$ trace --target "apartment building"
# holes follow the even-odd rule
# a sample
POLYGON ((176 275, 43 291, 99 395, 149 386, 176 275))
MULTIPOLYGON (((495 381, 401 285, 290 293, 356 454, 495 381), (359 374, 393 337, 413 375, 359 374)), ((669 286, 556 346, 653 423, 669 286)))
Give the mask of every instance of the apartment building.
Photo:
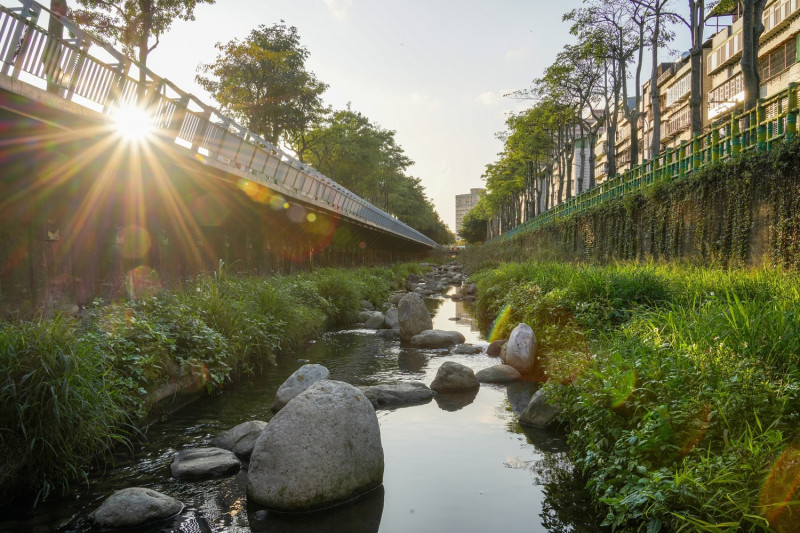
POLYGON ((481 194, 485 192, 485 189, 481 188, 472 188, 468 194, 455 195, 456 205, 456 213, 455 228, 457 233, 461 229, 464 216, 478 203, 481 194))
MULTIPOLYGON (((732 23, 716 33, 704 43, 702 56, 703 74, 701 78, 701 89, 704 95, 702 109, 704 130, 714 124, 729 120, 732 112, 742 110, 744 98, 743 78, 740 65, 742 53, 742 21, 738 5, 728 11, 714 9, 708 17, 731 17, 732 23)), ((767 2, 762 19, 765 29, 760 39, 759 62, 761 85, 760 97, 766 98, 786 89, 790 82, 800 80, 800 64, 797 59, 800 52, 800 0, 772 0, 767 2)), ((691 63, 687 52, 675 63, 660 64, 657 83, 660 90, 661 116, 660 125, 661 149, 676 148, 692 139, 689 99, 691 91, 691 63)), ((639 121, 639 160, 656 155, 650 153, 650 142, 653 126, 650 92, 650 80, 643 85, 643 101, 645 113, 639 121)), ((628 168, 630 161, 630 126, 620 112, 615 143, 618 173, 628 168)), ((607 178, 606 136, 602 136, 595 147, 595 164, 597 183, 601 183, 607 178)), ((777 115, 779 106, 786 110, 787 103, 785 98, 779 103, 774 103, 766 109, 767 117, 777 115)))

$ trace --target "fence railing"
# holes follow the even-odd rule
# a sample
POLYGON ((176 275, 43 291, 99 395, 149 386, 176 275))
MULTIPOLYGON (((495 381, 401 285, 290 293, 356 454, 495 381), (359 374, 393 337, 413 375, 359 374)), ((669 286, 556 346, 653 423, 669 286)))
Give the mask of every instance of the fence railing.
POLYGON ((157 133, 187 150, 192 157, 199 155, 248 180, 265 186, 287 197, 296 199, 427 246, 438 246, 434 241, 289 155, 260 136, 237 123, 175 85, 117 51, 109 44, 79 28, 71 21, 55 14, 33 0, 19 0, 21 7, 13 8, 0 5, 0 74, 56 94, 62 98, 111 117, 119 110, 135 105, 146 110, 157 133), (73 37, 67 38, 50 35, 39 19, 57 17, 73 37))
POLYGON ((729 120, 715 125, 706 134, 694 136, 691 142, 683 141, 679 147, 667 149, 654 158, 644 161, 639 165, 613 177, 593 188, 577 195, 491 240, 507 238, 519 233, 538 229, 559 218, 579 213, 608 200, 621 197, 657 181, 683 179, 707 165, 734 158, 747 151, 768 152, 775 143, 793 139, 797 134, 798 98, 798 83, 790 83, 788 88, 769 98, 760 100, 755 109, 743 114, 733 113, 729 120))

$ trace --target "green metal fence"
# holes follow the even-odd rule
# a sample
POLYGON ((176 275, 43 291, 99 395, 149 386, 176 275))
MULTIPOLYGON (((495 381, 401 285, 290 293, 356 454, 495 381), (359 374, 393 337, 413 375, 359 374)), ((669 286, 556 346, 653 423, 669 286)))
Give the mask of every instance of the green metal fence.
POLYGON ((683 179, 707 165, 734 158, 747 151, 768 152, 775 143, 793 139, 797 134, 798 98, 798 83, 790 83, 788 88, 769 98, 760 100, 756 108, 744 114, 733 113, 729 120, 715 125, 704 135, 695 135, 691 142, 684 141, 676 148, 668 148, 656 157, 643 162, 639 165, 609 179, 601 184, 566 201, 489 241, 505 239, 517 234, 540 228, 560 218, 583 212, 610 199, 619 198, 657 181, 683 179))

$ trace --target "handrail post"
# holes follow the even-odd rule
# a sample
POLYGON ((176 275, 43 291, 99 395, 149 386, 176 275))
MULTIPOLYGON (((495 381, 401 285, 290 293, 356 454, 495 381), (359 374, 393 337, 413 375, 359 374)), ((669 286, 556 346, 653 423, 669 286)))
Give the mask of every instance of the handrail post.
POLYGON ((798 83, 794 82, 790 82, 788 90, 788 105, 787 116, 786 139, 787 141, 791 141, 796 136, 797 128, 796 124, 798 111, 797 100, 797 91, 798 83))
POLYGON ((712 138, 711 143, 711 159, 712 163, 718 163, 720 159, 720 151, 719 130, 718 128, 714 128, 711 134, 712 138))
POLYGON ((767 136, 766 112, 763 99, 759 99, 755 110, 757 129, 757 149, 759 152, 763 152, 767 150, 767 142, 766 144, 767 136))
POLYGON ((2 74, 8 74, 9 69, 13 66, 12 77, 17 79, 20 74, 24 56, 30 43, 31 38, 31 34, 38 21, 41 10, 38 4, 30 0, 19 0, 23 6, 20 11, 20 20, 14 31, 13 37, 9 40, 9 44, 6 56, 3 61, 2 70, 2 74))

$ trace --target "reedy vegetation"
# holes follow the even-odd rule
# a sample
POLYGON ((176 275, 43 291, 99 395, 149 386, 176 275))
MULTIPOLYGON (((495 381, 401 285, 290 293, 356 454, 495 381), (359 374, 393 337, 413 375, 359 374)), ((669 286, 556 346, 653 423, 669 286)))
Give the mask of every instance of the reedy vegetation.
POLYGON ((602 267, 548 263, 499 264, 472 274, 479 288, 476 314, 484 331, 501 315, 503 319, 495 328, 498 337, 506 336, 518 322, 528 322, 535 330, 550 381, 547 386, 564 409, 573 459, 587 477, 587 486, 605 516, 605 523, 618 530, 677 531, 791 531, 800 517, 796 489, 800 473, 800 452, 798 448, 800 405, 800 295, 797 275, 767 270, 727 271, 687 267, 620 264, 602 267))
POLYGON ((208 391, 217 390, 238 373, 269 369, 277 352, 289 350, 327 328, 354 323, 365 299, 378 306, 387 301, 392 286, 399 286, 409 273, 421 273, 418 264, 406 264, 380 269, 335 270, 324 269, 304 274, 266 278, 228 278, 221 269, 215 276, 202 276, 174 292, 161 292, 147 298, 107 304, 97 301, 77 318, 64 317, 0 324, 0 479, 0 495, 5 503, 20 493, 34 493, 37 502, 85 477, 93 459, 107 457, 117 444, 129 444, 153 407, 153 392, 159 387, 186 375, 201 379, 208 391))

